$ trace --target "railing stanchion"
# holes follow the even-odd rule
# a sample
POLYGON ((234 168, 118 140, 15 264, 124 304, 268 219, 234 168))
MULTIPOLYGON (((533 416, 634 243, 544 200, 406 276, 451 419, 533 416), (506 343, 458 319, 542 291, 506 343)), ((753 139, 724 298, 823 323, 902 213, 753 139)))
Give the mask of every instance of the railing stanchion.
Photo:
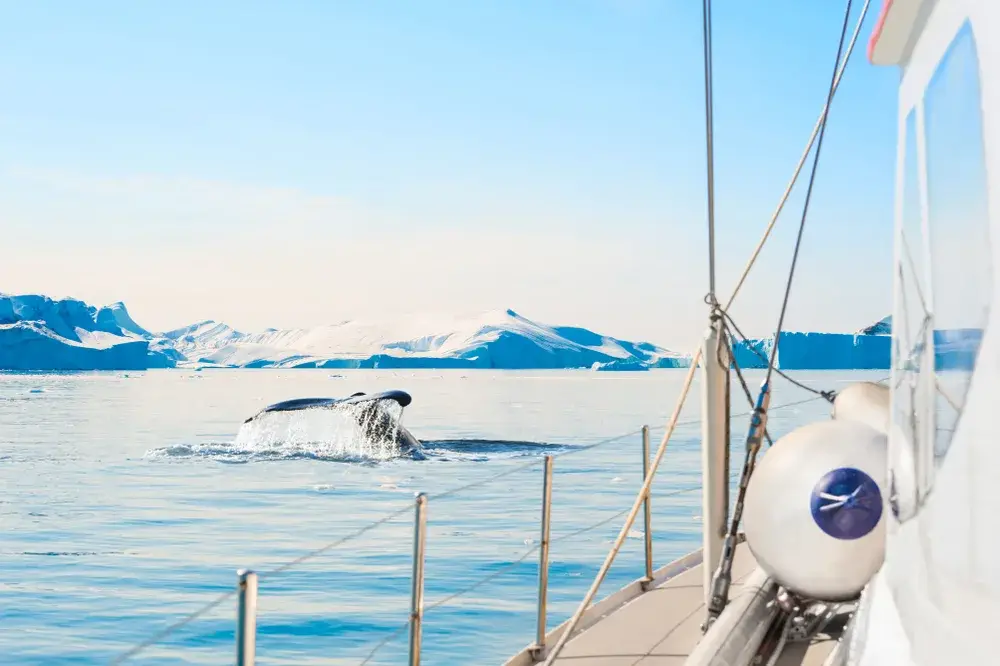
MULTIPOLYGON (((653 563, 651 521, 651 486, 648 487, 644 499, 644 541, 645 563, 645 579, 642 583, 643 590, 647 589, 653 583, 653 563)), ((643 425, 642 430, 642 461, 643 481, 644 485, 649 472, 649 461, 650 433, 648 425, 643 425)))
POLYGON ((545 645, 547 610, 547 594, 551 517, 551 506, 553 467, 553 456, 545 456, 543 484, 543 495, 541 521, 541 534, 539 563, 537 620, 536 639, 535 644, 531 650, 533 660, 537 661, 545 657, 545 645))
POLYGON ((258 575, 251 570, 239 570, 238 575, 238 608, 236 638, 236 666, 253 666, 255 659, 256 618, 257 607, 258 575))
POLYGON ((423 616, 425 541, 426 531, 427 497, 423 492, 416 495, 415 506, 415 515, 412 586, 410 620, 409 661, 409 666, 420 666, 422 620, 423 616))

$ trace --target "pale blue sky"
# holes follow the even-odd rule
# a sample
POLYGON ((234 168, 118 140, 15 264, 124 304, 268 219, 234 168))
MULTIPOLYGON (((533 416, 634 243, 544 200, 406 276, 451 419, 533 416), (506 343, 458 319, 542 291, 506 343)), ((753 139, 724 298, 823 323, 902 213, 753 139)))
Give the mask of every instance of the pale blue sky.
MULTIPOLYGON (((2 0, 0 43, 0 208, 7 250, 0 264, 0 291, 72 295, 97 304, 123 299, 141 324, 159 330, 210 317, 244 328, 301 326, 422 311, 462 312, 508 307, 543 322, 586 326, 607 333, 688 348, 704 324, 707 272, 700 2, 694 0, 238 1, 147 3, 2 0)), ((813 0, 718 0, 713 4, 719 284, 727 293, 776 204, 826 96, 844 3, 813 0)), ((869 65, 863 52, 879 9, 875 1, 832 111, 788 322, 792 329, 853 330, 889 312, 896 71, 869 65)), ((734 314, 755 334, 772 329, 805 187, 799 189, 734 314)))

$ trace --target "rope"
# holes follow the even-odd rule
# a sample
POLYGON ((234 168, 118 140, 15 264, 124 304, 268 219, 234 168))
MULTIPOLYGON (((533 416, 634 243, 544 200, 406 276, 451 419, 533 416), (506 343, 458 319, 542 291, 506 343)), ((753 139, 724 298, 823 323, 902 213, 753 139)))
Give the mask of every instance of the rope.
MULTIPOLYGON (((830 94, 790 180, 760 240, 751 255, 724 309, 731 307, 769 237, 798 177, 821 127, 825 125, 825 121, 830 104, 852 54, 870 5, 870 0, 866 0, 842 62, 834 78, 832 93, 830 94)), ((693 370, 700 360, 702 351, 700 344, 694 351, 689 372, 664 436, 648 476, 633 508, 633 513, 637 511, 642 498, 648 491, 649 483, 656 471, 667 442, 677 424, 677 418, 689 391, 693 378, 693 370)), ((606 568, 614 558, 623 536, 619 535, 595 584, 587 594, 576 614, 570 619, 569 630, 553 648, 545 662, 545 666, 550 666, 564 646, 569 634, 579 621, 581 614, 589 603, 606 573, 606 568)), ((629 528, 635 516, 631 515, 623 532, 629 528)), ((811 398, 798 403, 810 402, 811 398)))
MULTIPOLYGON (((678 422, 678 417, 691 386, 695 369, 700 357, 700 346, 695 354, 690 368, 656 455, 652 462, 646 479, 636 498, 623 527, 590 588, 574 614, 568 622, 567 628, 547 656, 544 666, 551 666, 571 636, 585 611, 590 605, 597 590, 603 582, 604 578, 634 521, 643 499, 648 492, 665 450, 666 445, 677 425, 686 425, 698 421, 693 421, 682 424, 678 422)), ((803 404, 817 400, 817 396, 774 407, 770 409, 779 409, 803 404)), ((749 412, 733 416, 745 416, 753 413, 749 412)))
POLYGON ((716 300, 715 239, 714 180, 713 117, 712 74, 711 21, 711 0, 703 0, 703 33, 704 55, 705 101, 706 143, 707 163, 707 203, 708 225, 709 281, 709 291, 713 304, 716 300))
POLYGON ((650 465, 644 482, 636 497, 623 525, 596 577, 574 614, 567 623, 567 628, 545 660, 544 666, 551 666, 568 640, 571 633, 579 623, 583 614, 592 601, 609 570, 617 554, 628 534, 643 503, 644 498, 649 494, 653 479, 665 453, 667 445, 677 425, 679 416, 691 387, 701 353, 699 348, 693 358, 673 411, 655 455, 650 465))
MULTIPOLYGON (((728 301, 725 305, 725 309, 729 309, 735 300, 766 243, 769 238, 799 176, 825 117, 832 97, 830 97, 815 124, 806 146, 802 153, 791 178, 774 211, 762 237, 752 253, 728 301)), ((844 72, 852 54, 869 8, 871 0, 866 0, 852 36, 847 50, 835 80, 834 91, 838 88, 844 72)))
POLYGON ((826 102, 821 120, 820 130, 810 176, 804 201, 801 219, 794 248, 783 300, 774 337, 774 341, 765 381, 765 385, 769 383, 776 362, 782 328, 788 305, 796 267, 809 208, 828 119, 830 106, 835 92, 838 72, 848 27, 851 7, 853 0, 847 0, 841 32, 826 102))
POLYGON ((728 603, 735 542, 742 516, 748 485, 755 468, 756 459, 764 435, 771 392, 770 381, 776 365, 781 333, 786 314, 812 193, 832 99, 836 88, 852 2, 848 0, 846 7, 830 84, 820 123, 819 135, 786 285, 765 377, 758 396, 746 441, 746 453, 736 499, 719 566, 712 578, 710 597, 707 607, 707 617, 701 629, 706 630, 722 612, 728 603))

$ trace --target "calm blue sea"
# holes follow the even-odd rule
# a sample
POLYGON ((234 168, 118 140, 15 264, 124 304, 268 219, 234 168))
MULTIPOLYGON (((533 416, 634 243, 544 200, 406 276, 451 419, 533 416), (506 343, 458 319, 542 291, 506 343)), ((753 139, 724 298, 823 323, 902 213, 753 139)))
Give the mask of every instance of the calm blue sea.
MULTIPOLYGON (((543 455, 555 454, 549 626, 554 627, 572 613, 603 560, 641 483, 641 442, 637 432, 582 452, 576 449, 653 425, 654 450, 684 378, 684 369, 633 373, 445 371, 171 371, 0 376, 0 664, 105 664, 236 586, 237 568, 261 571, 257 652, 259 664, 360 664, 384 638, 394 636, 367 663, 405 664, 415 491, 429 493, 423 663, 498 664, 533 640, 538 553, 525 554, 538 542, 543 455), (401 387, 415 398, 403 420, 417 437, 428 442, 428 460, 381 459, 334 422, 297 429, 291 445, 239 436, 241 422, 267 403, 295 397, 345 395, 401 387), (388 522, 287 569, 266 575, 395 511, 403 512, 388 522)), ((699 546, 698 393, 696 387, 654 486, 653 525, 655 563, 664 564, 699 546)), ((231 597, 129 660, 138 664, 219 664, 233 661, 235 599, 231 597)), ((633 531, 602 590, 605 594, 643 575, 641 522, 633 531)), ((770 426, 775 436, 830 412, 827 403, 816 400, 773 411, 770 426)), ((877 373, 796 373, 796 378, 818 388, 839 388, 849 381, 882 379, 877 373)), ((811 395, 778 379, 772 406, 800 402, 811 395)), ((734 418, 733 465, 740 464, 747 418, 734 418)), ((733 413, 745 413, 745 397, 734 393, 733 413)), ((750 372, 754 391, 762 375, 750 372)))

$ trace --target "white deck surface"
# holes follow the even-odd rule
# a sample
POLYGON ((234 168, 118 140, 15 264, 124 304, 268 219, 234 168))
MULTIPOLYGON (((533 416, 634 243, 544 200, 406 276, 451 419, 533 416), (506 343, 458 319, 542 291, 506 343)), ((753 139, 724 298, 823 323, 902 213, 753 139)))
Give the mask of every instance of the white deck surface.
MULTIPOLYGON (((706 613, 702 583, 702 569, 700 564, 677 575, 651 590, 633 599, 594 623, 568 642, 556 661, 561 666, 682 666, 702 635, 700 628, 706 613)), ((835 644, 835 639, 821 634, 813 643, 789 643, 778 662, 778 666, 821 666, 835 644)), ((755 569, 755 562, 744 542, 738 545, 734 563, 732 595, 738 593, 740 584, 755 569)))

